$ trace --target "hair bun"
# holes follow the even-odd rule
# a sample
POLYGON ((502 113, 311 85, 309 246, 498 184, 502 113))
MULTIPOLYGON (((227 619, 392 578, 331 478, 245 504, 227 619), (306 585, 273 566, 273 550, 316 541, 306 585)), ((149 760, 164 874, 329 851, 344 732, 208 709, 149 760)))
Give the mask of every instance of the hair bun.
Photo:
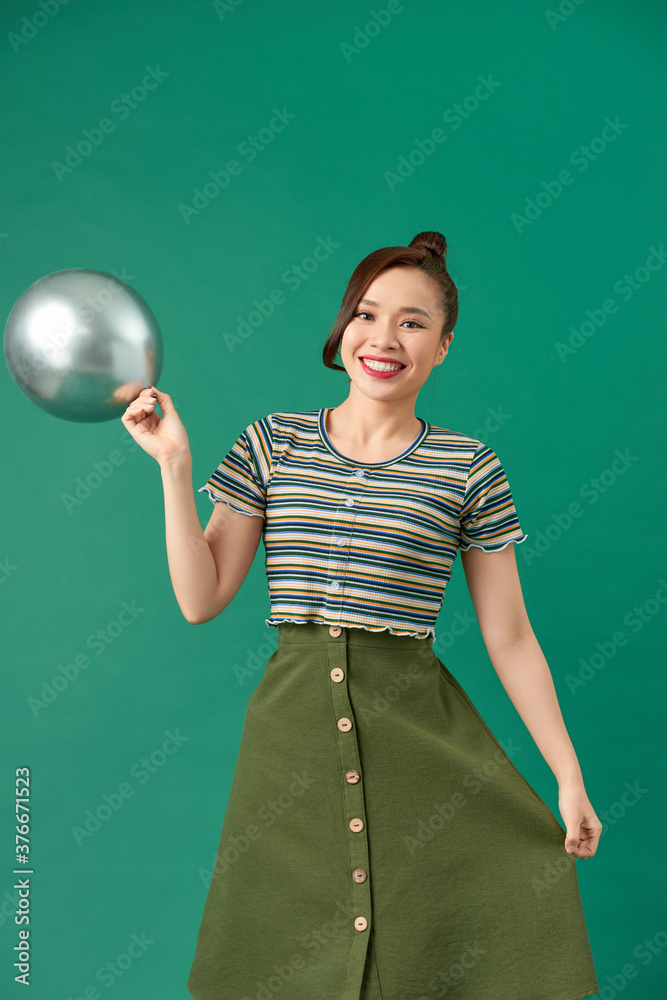
POLYGON ((443 262, 447 251, 447 245, 445 237, 441 233, 432 231, 425 231, 416 235, 411 241, 409 246, 428 250, 433 257, 443 262))

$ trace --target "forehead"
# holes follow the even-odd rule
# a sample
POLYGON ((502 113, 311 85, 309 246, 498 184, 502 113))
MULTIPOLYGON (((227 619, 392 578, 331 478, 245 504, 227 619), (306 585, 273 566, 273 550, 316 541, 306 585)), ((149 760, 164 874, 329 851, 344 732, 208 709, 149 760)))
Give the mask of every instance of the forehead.
POLYGON ((418 310, 420 306, 430 311, 439 309, 439 288, 435 282, 418 269, 406 267, 393 267, 380 274, 367 288, 360 301, 382 308, 406 308, 418 310))

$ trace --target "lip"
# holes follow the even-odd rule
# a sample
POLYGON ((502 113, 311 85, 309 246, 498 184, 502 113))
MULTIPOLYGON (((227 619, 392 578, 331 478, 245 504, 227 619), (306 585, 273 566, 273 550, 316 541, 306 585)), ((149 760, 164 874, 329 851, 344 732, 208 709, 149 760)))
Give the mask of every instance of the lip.
MULTIPOLYGON (((360 357, 359 360, 363 370, 368 374, 376 378, 385 379, 392 378, 399 375, 403 371, 406 369, 407 365, 395 371, 387 371, 383 372, 374 370, 364 364, 363 357, 360 357)), ((387 361, 390 363, 399 363, 401 362, 396 362, 392 359, 377 359, 369 356, 371 360, 378 360, 387 361)))

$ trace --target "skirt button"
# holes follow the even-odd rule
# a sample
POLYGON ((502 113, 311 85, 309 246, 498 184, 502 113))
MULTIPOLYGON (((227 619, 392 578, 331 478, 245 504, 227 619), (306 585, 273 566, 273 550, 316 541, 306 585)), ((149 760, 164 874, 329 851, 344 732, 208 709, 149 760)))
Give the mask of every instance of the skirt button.
POLYGON ((354 832, 360 832, 363 830, 364 826, 363 820, 360 818, 353 818, 349 824, 350 829, 354 832))
POLYGON ((338 682, 342 681, 344 677, 344 673, 342 669, 338 668, 334 668, 330 673, 331 677, 334 682, 338 682))
POLYGON ((348 732, 352 727, 352 723, 349 718, 343 717, 338 720, 337 725, 340 731, 344 732, 348 732))
POLYGON ((365 917, 360 916, 355 919, 354 924, 355 928, 359 931, 363 931, 367 929, 368 923, 365 917))
POLYGON ((353 784, 357 783, 360 779, 360 773, 355 769, 348 769, 345 773, 345 778, 348 783, 353 784))
POLYGON ((340 635, 342 630, 340 626, 336 625, 329 626, 329 631, 330 635, 336 637, 340 635))
POLYGON ((355 882, 362 883, 366 881, 367 877, 366 871, 362 868, 357 868, 352 872, 352 876, 355 882))

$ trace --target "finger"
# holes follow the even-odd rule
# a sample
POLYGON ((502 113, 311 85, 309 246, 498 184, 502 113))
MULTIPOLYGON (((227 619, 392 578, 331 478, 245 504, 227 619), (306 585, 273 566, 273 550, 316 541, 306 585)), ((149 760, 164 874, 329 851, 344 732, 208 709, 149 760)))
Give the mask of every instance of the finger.
POLYGON ((138 406, 134 404, 126 411, 126 416, 132 418, 140 417, 142 419, 153 412, 154 404, 150 403, 143 403, 138 406))
POLYGON ((174 410, 171 396, 167 393, 162 392, 153 386, 151 388, 164 414, 174 410))
POLYGON ((148 386, 144 386, 141 390, 139 394, 132 400, 131 399, 131 404, 138 403, 150 398, 155 398, 155 392, 154 387, 148 386))
POLYGON ((580 840, 578 831, 574 830, 568 830, 565 840, 565 848, 568 853, 576 853, 577 848, 580 840))

